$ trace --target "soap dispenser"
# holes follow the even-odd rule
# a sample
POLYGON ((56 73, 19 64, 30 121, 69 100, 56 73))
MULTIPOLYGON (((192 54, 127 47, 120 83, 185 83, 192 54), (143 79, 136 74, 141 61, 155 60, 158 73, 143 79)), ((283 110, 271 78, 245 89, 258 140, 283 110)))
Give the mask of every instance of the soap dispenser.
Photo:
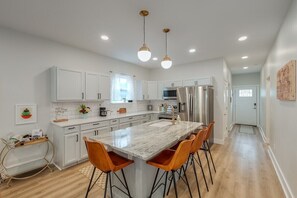
POLYGON ((181 122, 181 119, 179 115, 178 114, 176 119, 178 124, 181 122))

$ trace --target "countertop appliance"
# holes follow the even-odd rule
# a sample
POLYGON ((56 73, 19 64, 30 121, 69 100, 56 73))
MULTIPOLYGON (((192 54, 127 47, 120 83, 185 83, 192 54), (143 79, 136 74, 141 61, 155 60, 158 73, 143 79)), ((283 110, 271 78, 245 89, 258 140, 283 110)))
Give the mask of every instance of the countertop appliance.
POLYGON ((176 100, 177 98, 177 88, 175 87, 166 87, 168 88, 164 88, 163 91, 163 99, 166 100, 176 100))
MULTIPOLYGON (((213 87, 209 86, 193 86, 189 87, 183 87, 177 88, 177 94, 178 114, 179 114, 182 121, 186 121, 201 122, 205 125, 207 125, 211 122, 214 121, 214 92, 213 87)), ((212 145, 213 141, 213 138, 214 130, 210 138, 210 142, 212 145)))
POLYGON ((106 107, 100 107, 99 110, 99 115, 103 117, 107 116, 107 112, 106 107))

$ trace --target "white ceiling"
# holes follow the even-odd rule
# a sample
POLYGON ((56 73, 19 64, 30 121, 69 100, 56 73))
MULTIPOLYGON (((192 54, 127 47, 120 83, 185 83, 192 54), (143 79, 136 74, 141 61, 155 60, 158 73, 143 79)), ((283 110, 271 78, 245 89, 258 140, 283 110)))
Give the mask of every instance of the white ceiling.
POLYGON ((66 44, 95 52, 107 56, 150 68, 160 67, 160 62, 165 52, 165 37, 162 31, 163 27, 169 27, 171 31, 168 36, 168 54, 173 60, 174 66, 213 58, 224 57, 233 73, 254 72, 259 71, 265 60, 268 53, 271 48, 292 0, 189 0, 185 1, 177 0, 70 0, 0 0, 0 26, 11 28, 23 32, 46 38, 66 44), (137 59, 137 52, 142 44, 142 35, 143 19, 138 14, 141 9, 146 9, 150 11, 150 15, 146 18, 147 30, 147 43, 152 52, 152 56, 157 56, 160 60, 148 62, 144 64, 137 59), (104 33, 111 37, 108 42, 101 41, 99 36, 104 33), (249 39, 241 43, 236 40, 242 35, 247 35, 249 39), (188 49, 193 47, 197 49, 196 54, 189 54, 188 49), (249 59, 241 60, 242 55, 248 55, 249 59), (249 70, 243 70, 242 66, 249 66, 249 70))

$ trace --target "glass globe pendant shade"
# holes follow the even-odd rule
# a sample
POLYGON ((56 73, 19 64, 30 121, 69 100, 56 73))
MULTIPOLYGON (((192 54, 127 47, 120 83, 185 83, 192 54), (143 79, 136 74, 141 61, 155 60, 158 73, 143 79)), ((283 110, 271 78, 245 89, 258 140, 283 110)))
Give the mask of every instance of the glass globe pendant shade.
POLYGON ((146 61, 150 60, 151 56, 151 52, 150 49, 145 45, 147 44, 143 44, 143 46, 139 49, 138 54, 139 61, 140 60, 143 62, 148 62, 146 61))
POLYGON ((167 69, 169 69, 172 65, 172 61, 169 56, 166 55, 163 59, 161 63, 162 68, 167 69))

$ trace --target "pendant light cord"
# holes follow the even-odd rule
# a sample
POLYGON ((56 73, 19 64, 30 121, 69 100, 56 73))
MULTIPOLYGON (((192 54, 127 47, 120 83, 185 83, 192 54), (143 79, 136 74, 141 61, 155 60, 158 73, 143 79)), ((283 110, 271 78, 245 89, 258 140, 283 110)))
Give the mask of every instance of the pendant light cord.
POLYGON ((143 28, 144 34, 144 38, 143 39, 145 45, 145 35, 146 37, 145 32, 145 15, 144 17, 144 24, 143 28))
POLYGON ((167 44, 167 32, 166 34, 166 57, 168 55, 167 52, 167 47, 168 49, 167 44))

